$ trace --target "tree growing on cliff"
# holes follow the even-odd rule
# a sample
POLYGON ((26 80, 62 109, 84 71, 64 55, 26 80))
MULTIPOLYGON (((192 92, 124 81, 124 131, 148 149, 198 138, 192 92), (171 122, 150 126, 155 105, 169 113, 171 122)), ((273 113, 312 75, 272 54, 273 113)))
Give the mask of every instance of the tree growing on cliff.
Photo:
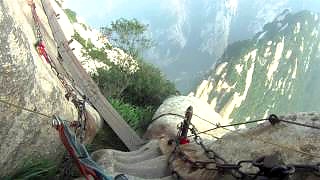
POLYGON ((166 79, 166 78, 160 70, 151 64, 139 60, 139 69, 133 76, 131 83, 123 92, 121 96, 127 101, 139 106, 145 106, 143 107, 150 106, 156 108, 161 105, 161 104, 167 97, 176 93, 176 89, 173 83, 166 79))
POLYGON ((148 26, 134 19, 129 20, 122 18, 111 23, 111 25, 106 27, 101 27, 102 34, 108 37, 112 45, 123 50, 138 62, 139 69, 134 73, 128 76, 121 71, 116 65, 112 66, 110 63, 110 70, 98 69, 98 74, 93 77, 96 82, 103 93, 110 101, 115 108, 135 130, 145 130, 148 125, 151 121, 152 115, 165 98, 176 93, 176 89, 174 84, 166 79, 159 69, 152 65, 145 62, 142 56, 143 51, 153 46, 153 42, 147 34, 148 26))
POLYGON ((115 21, 114 21, 109 25, 111 26, 101 27, 100 29, 102 34, 108 37, 110 41, 114 46, 119 48, 123 50, 127 53, 131 55, 134 59, 138 58, 144 50, 152 47, 154 43, 153 42, 147 34, 148 25, 144 24, 140 22, 136 19, 127 19, 121 18, 115 21))

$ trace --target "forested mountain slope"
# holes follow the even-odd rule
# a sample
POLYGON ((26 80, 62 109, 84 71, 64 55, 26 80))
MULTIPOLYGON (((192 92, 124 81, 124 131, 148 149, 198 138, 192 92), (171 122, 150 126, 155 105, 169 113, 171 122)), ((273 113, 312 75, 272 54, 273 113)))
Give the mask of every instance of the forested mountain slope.
POLYGON ((220 59, 218 64, 199 85, 196 91, 195 96, 209 102, 212 108, 219 113, 225 119, 231 118, 235 121, 244 121, 244 119, 265 117, 270 113, 282 113, 302 111, 319 111, 318 103, 320 99, 318 92, 320 85, 319 72, 320 74, 319 33, 319 14, 313 13, 307 11, 303 11, 295 14, 291 14, 285 12, 280 15, 272 22, 265 25, 262 31, 256 34, 254 38, 244 41, 240 41, 229 45, 223 55, 220 59))

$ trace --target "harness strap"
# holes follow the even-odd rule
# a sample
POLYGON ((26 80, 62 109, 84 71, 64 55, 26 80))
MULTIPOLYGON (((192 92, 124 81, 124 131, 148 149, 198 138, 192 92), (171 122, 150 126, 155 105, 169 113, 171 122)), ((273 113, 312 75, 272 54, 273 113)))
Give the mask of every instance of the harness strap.
POLYGON ((63 144, 71 156, 75 161, 76 164, 82 175, 86 177, 87 180, 89 180, 90 175, 91 176, 96 180, 111 180, 114 178, 113 177, 106 175, 102 168, 95 162, 92 159, 86 149, 85 146, 77 141, 76 137, 71 131, 65 123, 57 117, 55 115, 53 122, 53 126, 58 130, 60 138, 63 144))
POLYGON ((60 138, 65 147, 73 159, 74 159, 77 166, 83 176, 85 176, 86 180, 89 180, 89 175, 90 175, 95 178, 93 179, 98 179, 95 173, 95 172, 90 169, 88 169, 84 166, 81 163, 78 156, 77 157, 75 149, 69 144, 69 143, 68 139, 65 134, 65 130, 64 126, 60 125, 57 130, 58 130, 60 138))

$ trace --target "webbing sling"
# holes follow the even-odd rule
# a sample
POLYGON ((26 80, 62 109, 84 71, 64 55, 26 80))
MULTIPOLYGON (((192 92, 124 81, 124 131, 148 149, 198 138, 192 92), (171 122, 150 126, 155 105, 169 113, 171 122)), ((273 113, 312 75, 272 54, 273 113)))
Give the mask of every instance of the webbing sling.
POLYGON ((92 159, 86 149, 85 146, 77 141, 76 137, 71 131, 64 121, 62 121, 59 117, 55 117, 53 121, 53 126, 58 130, 60 138, 69 153, 75 161, 79 169, 83 176, 85 176, 88 180, 90 175, 96 180, 111 180, 114 178, 113 177, 106 175, 103 169, 94 161, 92 159))

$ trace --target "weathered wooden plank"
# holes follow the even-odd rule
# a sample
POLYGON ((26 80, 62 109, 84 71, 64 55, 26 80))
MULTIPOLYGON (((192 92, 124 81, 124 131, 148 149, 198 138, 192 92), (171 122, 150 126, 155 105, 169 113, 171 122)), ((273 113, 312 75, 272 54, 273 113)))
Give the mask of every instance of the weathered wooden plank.
POLYGON ((143 144, 143 141, 136 133, 122 118, 118 113, 106 99, 100 91, 98 87, 84 69, 68 45, 68 41, 65 36, 61 28, 55 15, 54 9, 48 0, 42 0, 42 4, 46 14, 48 18, 49 24, 52 30, 54 38, 58 46, 58 51, 63 59, 62 65, 68 70, 74 80, 75 84, 86 94, 90 101, 105 121, 114 131, 123 142, 130 150, 134 150, 143 144))

